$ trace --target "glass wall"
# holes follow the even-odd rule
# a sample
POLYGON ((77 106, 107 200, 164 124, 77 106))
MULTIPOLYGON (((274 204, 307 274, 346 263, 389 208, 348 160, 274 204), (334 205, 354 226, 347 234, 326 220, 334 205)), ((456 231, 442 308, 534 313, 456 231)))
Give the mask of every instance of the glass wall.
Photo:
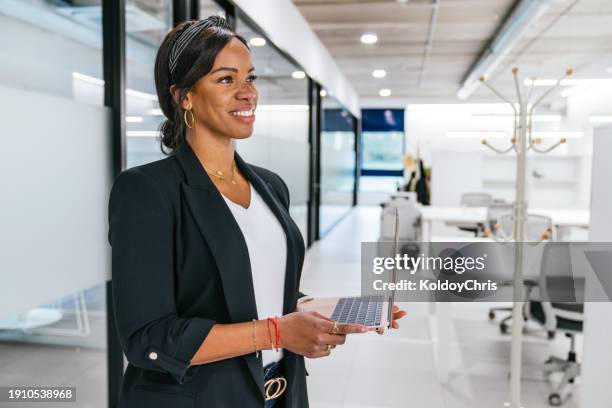
POLYGON ((256 84, 259 94, 259 98, 254 133, 250 138, 237 142, 237 149, 246 161, 269 169, 280 175, 288 186, 291 196, 290 214, 302 232, 305 242, 307 235, 307 214, 309 171, 309 150, 308 131, 309 127, 308 80, 298 66, 284 56, 267 41, 264 36, 242 19, 238 18, 236 31, 249 41, 254 65, 258 78, 256 84))
POLYGON ((320 151, 320 194, 319 227, 321 237, 332 228, 352 207, 355 184, 355 168, 356 164, 355 143, 356 138, 355 129, 355 120, 351 113, 340 104, 337 99, 324 90, 321 92, 322 100, 320 151))
POLYGON ((104 106, 101 0, 70 2, 46 0, 4 0, 0 7, 0 106, 0 133, 4 138, 0 180, 3 191, 0 201, 0 242, 3 266, 0 292, 0 384, 4 386, 76 386, 78 399, 69 405, 76 407, 107 407, 106 320, 105 283, 108 271, 105 216, 111 172, 109 112, 104 106))
POLYGON ((167 157, 160 151, 159 127, 165 118, 159 108, 154 79, 154 68, 155 58, 158 48, 167 32, 172 28, 172 0, 127 0, 126 5, 126 123, 127 149, 127 168, 167 157))
POLYGON ((100 106, 104 103, 102 51, 101 0, 87 1, 87 7, 70 5, 66 2, 26 0, 4 0, 0 9, 0 25, 2 32, 0 39, 0 86, 7 86, 17 89, 61 97, 100 106))

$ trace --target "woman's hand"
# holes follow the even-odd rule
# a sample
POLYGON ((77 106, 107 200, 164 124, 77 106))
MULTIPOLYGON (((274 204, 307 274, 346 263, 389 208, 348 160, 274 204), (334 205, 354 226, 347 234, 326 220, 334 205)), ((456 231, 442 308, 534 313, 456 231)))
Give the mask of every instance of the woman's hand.
MULTIPOLYGON (((393 305, 392 314, 392 321, 391 328, 394 329, 398 329, 399 325, 396 321, 402 318, 407 314, 404 310, 400 310, 398 306, 397 305, 393 305)), ((377 330, 378 335, 379 334, 383 334, 384 332, 384 328, 382 328, 377 330)))
POLYGON ((302 312, 294 312, 278 318, 279 329, 281 334, 281 346, 285 349, 297 354, 310 358, 316 358, 328 356, 332 348, 338 345, 344 344, 346 338, 346 334, 357 333, 364 333, 368 331, 367 326, 355 324, 337 324, 334 331, 334 322, 319 313, 315 311, 306 311, 302 312))

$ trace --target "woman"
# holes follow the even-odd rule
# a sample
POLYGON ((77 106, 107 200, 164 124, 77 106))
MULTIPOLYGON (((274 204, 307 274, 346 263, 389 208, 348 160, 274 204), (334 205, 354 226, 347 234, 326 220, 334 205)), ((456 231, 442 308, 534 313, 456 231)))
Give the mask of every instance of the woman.
POLYGON ((243 139, 252 135, 258 96, 254 83, 256 78, 246 41, 232 31, 224 18, 210 17, 204 20, 183 22, 168 33, 157 54, 154 77, 162 113, 168 118, 161 128, 163 145, 171 150, 171 157, 121 172, 114 184, 109 201, 109 240, 112 246, 113 292, 118 333, 128 364, 121 391, 119 407, 282 407, 308 407, 303 355, 312 358, 328 356, 332 348, 344 343, 346 334, 364 332, 362 325, 339 325, 316 313, 295 312, 305 247, 298 229, 289 216, 289 191, 279 176, 265 169, 247 164, 234 152, 234 139, 243 139))

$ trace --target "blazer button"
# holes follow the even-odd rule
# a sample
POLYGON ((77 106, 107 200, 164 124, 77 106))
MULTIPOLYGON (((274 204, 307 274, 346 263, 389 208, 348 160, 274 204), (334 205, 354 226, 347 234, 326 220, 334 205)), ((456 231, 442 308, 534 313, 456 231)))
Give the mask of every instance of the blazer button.
POLYGON ((156 360, 157 358, 158 357, 156 352, 152 352, 149 354, 149 358, 152 360, 156 360))

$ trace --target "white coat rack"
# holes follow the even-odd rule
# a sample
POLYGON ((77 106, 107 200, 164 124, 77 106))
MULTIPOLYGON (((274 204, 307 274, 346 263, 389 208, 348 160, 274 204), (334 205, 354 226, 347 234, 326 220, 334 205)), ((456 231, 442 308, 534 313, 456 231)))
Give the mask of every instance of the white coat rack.
MULTIPOLYGON (((527 210, 527 203, 525 199, 526 167, 527 151, 532 150, 538 153, 547 153, 567 141, 562 138, 547 148, 540 148, 541 140, 532 138, 533 120, 533 113, 538 105, 560 85, 562 79, 572 75, 573 69, 567 69, 564 76, 558 79, 555 85, 541 95, 533 104, 528 103, 533 92, 535 80, 532 80, 531 85, 525 96, 522 94, 518 76, 519 69, 515 66, 512 70, 518 100, 518 104, 514 104, 487 82, 483 75, 479 78, 494 94, 511 106, 514 112, 514 131, 510 146, 500 149, 490 144, 485 138, 481 143, 498 154, 503 154, 514 151, 517 155, 515 200, 513 204, 513 215, 512 242, 523 242, 528 241, 526 232, 527 210)), ((511 408, 522 408, 521 402, 521 380, 523 313, 524 302, 515 300, 523 294, 523 253, 521 244, 515 246, 515 268, 514 275, 512 321, 511 370, 510 378, 511 382, 511 408)))

